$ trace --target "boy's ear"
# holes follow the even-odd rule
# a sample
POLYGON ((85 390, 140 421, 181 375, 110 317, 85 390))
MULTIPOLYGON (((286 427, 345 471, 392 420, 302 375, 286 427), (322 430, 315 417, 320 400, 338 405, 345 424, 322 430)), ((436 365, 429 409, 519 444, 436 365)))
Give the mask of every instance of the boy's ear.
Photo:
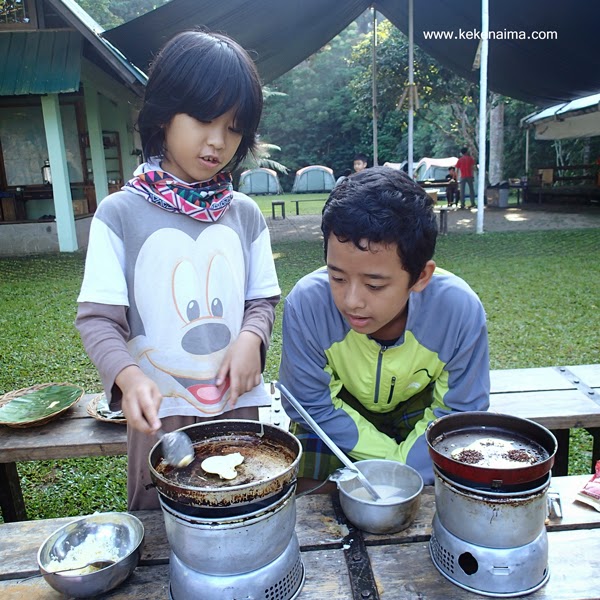
POLYGON ((436 267, 436 263, 432 260, 428 260, 418 279, 415 283, 411 288, 411 291, 419 292, 424 290, 429 283, 436 267))

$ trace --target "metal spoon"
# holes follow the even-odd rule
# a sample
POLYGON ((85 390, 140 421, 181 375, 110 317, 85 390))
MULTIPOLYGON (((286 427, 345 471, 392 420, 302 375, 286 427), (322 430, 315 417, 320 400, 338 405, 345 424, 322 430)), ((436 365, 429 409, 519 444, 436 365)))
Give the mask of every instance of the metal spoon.
POLYGON ((167 464, 177 468, 185 467, 191 463, 195 456, 194 448, 191 440, 188 435, 181 431, 176 431, 168 433, 159 428, 158 435, 160 437, 163 449, 163 459, 167 464))
POLYGON ((283 393, 288 401, 303 418, 306 422, 342 463, 349 469, 355 472, 360 482, 370 495, 376 501, 381 500, 381 497, 369 482, 364 475, 348 458, 342 451, 321 428, 292 394, 280 382, 275 382, 275 386, 283 393))
POLYGON ((97 560, 89 562, 81 566, 67 568, 58 570, 45 573, 39 573, 21 580, 20 582, 27 581, 31 579, 44 576, 46 574, 52 575, 55 574, 60 574, 71 571, 76 571, 84 569, 88 567, 94 567, 97 571, 105 568, 116 563, 115 560, 108 559, 106 560, 97 560))

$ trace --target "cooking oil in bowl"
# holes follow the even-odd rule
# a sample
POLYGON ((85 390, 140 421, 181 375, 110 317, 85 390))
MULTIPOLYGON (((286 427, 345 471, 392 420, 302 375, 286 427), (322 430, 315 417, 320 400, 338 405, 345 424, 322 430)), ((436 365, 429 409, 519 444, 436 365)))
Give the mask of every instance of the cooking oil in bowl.
POLYGON ((378 484, 372 486, 381 498, 375 501, 364 487, 359 487, 349 492, 350 495, 359 500, 369 502, 375 504, 393 504, 404 500, 410 496, 404 489, 394 486, 378 484))

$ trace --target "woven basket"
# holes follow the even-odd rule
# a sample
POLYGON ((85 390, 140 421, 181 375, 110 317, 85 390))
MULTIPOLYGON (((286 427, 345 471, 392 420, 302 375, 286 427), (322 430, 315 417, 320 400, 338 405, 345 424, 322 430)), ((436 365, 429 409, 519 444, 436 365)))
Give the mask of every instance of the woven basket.
POLYGON ((97 395, 87 404, 86 409, 87 413, 92 417, 100 421, 111 423, 124 424, 126 425, 127 422, 125 418, 108 418, 104 417, 98 413, 97 407, 100 400, 104 395, 103 393, 97 395))
POLYGON ((51 383, 39 384, 29 387, 9 392, 0 397, 0 407, 4 406, 12 400, 30 393, 54 386, 67 386, 71 388, 76 388, 80 392, 76 399, 66 406, 61 407, 52 413, 39 418, 19 422, 9 421, 4 421, 0 419, 0 425, 4 425, 15 428, 25 428, 39 426, 43 425, 51 421, 67 411, 79 401, 85 393, 84 389, 79 386, 69 383, 62 382, 60 383, 51 383))

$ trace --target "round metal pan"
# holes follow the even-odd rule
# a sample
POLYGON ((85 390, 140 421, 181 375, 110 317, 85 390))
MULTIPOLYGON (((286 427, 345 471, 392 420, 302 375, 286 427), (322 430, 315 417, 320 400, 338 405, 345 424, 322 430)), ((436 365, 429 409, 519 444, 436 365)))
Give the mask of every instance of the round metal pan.
POLYGON ((148 456, 151 478, 159 493, 174 502, 204 508, 218 508, 240 506, 273 497, 296 480, 302 448, 296 437, 279 427, 250 420, 219 420, 191 425, 181 429, 191 438, 196 456, 191 464, 184 468, 172 468, 163 461, 161 442, 156 443, 148 456), (202 460, 211 456, 220 456, 240 452, 244 457, 244 462, 236 468, 238 475, 232 480, 222 479, 217 475, 205 472, 201 467, 202 460))
POLYGON ((535 481, 548 473, 552 467, 557 449, 557 440, 548 429, 532 421, 508 415, 486 412, 465 412, 451 414, 438 419, 430 424, 426 432, 426 439, 430 455, 434 464, 447 474, 463 481, 495 488, 535 481))

